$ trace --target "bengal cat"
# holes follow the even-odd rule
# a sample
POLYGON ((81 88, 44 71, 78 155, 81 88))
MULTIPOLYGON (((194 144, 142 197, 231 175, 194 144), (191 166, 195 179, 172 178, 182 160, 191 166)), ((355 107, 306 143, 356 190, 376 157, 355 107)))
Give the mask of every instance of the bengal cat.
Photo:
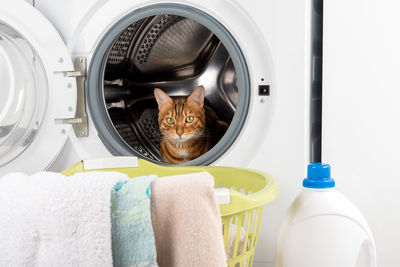
POLYGON ((202 86, 197 86, 190 96, 180 97, 170 97, 160 89, 154 89, 155 98, 158 104, 159 113, 158 114, 158 121, 161 134, 160 145, 160 152, 161 158, 164 162, 174 164, 190 161, 201 156, 208 151, 222 138, 229 126, 226 122, 219 120, 216 114, 209 108, 204 106, 205 88, 202 86))

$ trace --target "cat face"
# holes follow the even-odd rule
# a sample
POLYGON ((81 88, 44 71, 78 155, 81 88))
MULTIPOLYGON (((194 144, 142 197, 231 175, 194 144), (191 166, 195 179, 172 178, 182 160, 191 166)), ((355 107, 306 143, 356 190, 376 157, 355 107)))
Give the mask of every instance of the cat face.
POLYGON ((203 86, 197 86, 189 97, 181 97, 171 98, 160 89, 156 88, 154 92, 155 97, 158 104, 159 112, 158 120, 161 133, 165 139, 178 143, 184 143, 196 137, 200 137, 204 133, 206 125, 204 107, 203 109, 204 102, 205 90, 203 86))

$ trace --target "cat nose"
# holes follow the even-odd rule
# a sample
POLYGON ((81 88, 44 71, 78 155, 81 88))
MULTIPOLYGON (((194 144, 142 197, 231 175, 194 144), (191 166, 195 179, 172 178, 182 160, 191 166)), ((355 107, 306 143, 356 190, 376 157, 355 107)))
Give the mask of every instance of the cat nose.
POLYGON ((183 130, 181 129, 177 129, 176 132, 179 137, 181 137, 183 133, 183 130))

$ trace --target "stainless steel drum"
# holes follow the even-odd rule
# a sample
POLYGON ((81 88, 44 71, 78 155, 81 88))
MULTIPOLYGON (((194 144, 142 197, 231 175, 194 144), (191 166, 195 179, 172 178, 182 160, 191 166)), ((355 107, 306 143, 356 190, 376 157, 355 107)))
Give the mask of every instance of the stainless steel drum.
POLYGON ((213 110, 221 120, 230 123, 234 115, 238 99, 238 90, 236 72, 230 56, 225 47, 213 32, 194 20, 175 15, 161 14, 142 19, 128 26, 114 41, 109 50, 104 71, 104 78, 103 93, 108 114, 116 130, 125 143, 141 156, 154 161, 160 161, 159 148, 160 134, 157 119, 158 109, 153 94, 154 88, 161 88, 170 96, 188 96, 196 86, 203 85, 206 90, 206 96, 205 105, 213 110))

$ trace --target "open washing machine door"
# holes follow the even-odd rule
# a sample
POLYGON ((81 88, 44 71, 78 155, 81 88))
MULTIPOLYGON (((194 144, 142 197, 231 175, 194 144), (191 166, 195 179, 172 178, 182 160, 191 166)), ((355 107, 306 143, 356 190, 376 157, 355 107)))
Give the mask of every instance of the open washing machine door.
POLYGON ((73 76, 78 76, 80 72, 74 72, 74 67, 63 41, 50 22, 31 6, 23 1, 0 1, 0 76, 1 86, 0 109, 0 176, 10 172, 21 172, 30 173, 46 169, 62 149, 72 128, 69 122, 77 122, 69 118, 74 118, 76 103, 76 80, 73 76))

